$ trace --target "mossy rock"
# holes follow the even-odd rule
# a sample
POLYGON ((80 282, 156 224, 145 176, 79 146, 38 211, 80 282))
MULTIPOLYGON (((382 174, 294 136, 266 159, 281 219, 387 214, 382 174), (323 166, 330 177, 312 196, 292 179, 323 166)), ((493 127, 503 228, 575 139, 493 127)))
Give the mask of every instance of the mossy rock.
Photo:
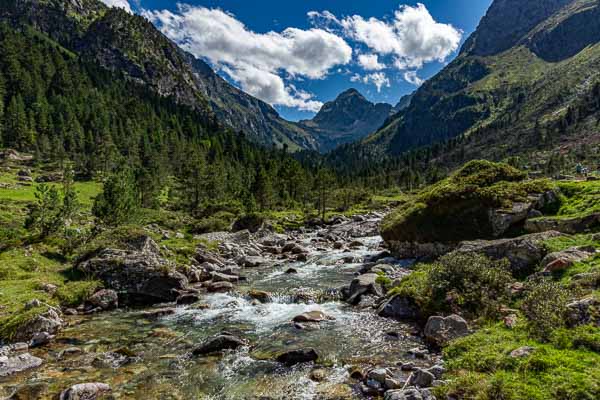
POLYGON ((449 177, 427 188, 415 196, 412 205, 398 209, 387 217, 382 223, 382 235, 387 242, 407 242, 430 243, 435 242, 452 243, 483 238, 492 239, 504 235, 514 224, 523 222, 527 216, 528 209, 534 206, 530 195, 540 195, 553 189, 554 185, 548 180, 528 181, 524 173, 508 165, 486 161, 473 161, 468 163, 449 177))

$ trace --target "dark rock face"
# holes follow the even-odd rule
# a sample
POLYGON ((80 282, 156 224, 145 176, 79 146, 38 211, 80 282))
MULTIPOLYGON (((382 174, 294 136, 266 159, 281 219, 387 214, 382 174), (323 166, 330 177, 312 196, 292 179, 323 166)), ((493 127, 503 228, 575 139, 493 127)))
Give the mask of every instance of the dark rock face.
POLYGON ((247 344, 241 339, 235 336, 227 334, 221 334, 208 339, 201 345, 192 352, 195 355, 205 355, 213 353, 220 352, 224 350, 234 350, 247 344))
POLYGON ((475 34, 470 37, 464 46, 462 52, 472 55, 485 56, 497 54, 514 46, 531 30, 537 25, 549 17, 559 9, 573 0, 544 0, 532 1, 510 0, 495 0, 485 16, 480 23, 475 34))
POLYGON ((600 41, 600 8, 597 3, 594 5, 590 2, 573 3, 573 13, 558 15, 546 22, 541 28, 536 30, 532 37, 528 40, 527 45, 536 55, 547 61, 554 62, 558 62, 574 56, 588 46, 600 41))
POLYGON ((92 257, 79 263, 76 268, 82 272, 103 281, 105 286, 117 292, 121 300, 129 304, 150 304, 175 301, 181 291, 186 290, 188 283, 187 277, 178 272, 174 271, 174 266, 159 256, 158 247, 149 237, 137 245, 138 250, 103 249, 92 257))
POLYGON ((357 141, 380 128, 389 116, 392 110, 392 106, 384 103, 374 104, 370 102, 354 89, 350 89, 340 94, 334 101, 326 103, 312 120, 306 120, 299 123, 300 127, 312 133, 317 139, 319 143, 319 151, 326 152, 344 144, 357 141))
POLYGON ((298 350, 294 350, 281 354, 277 357, 277 361, 286 365, 286 366, 290 366, 302 363, 312 362, 318 360, 319 356, 314 349, 300 349, 298 350))
POLYGON ((378 310, 378 315, 389 318, 393 318, 399 320, 416 320, 421 318, 421 314, 419 309, 413 299, 396 295, 382 304, 378 310))

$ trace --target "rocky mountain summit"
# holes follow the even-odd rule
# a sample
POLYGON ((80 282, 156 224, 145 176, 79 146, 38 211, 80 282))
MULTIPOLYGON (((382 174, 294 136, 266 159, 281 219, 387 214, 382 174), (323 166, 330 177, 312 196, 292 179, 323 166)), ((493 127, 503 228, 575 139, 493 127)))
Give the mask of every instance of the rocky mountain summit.
POLYGON ((314 118, 299 122, 299 126, 308 131, 318 140, 320 152, 326 152, 340 145, 357 141, 380 128, 392 111, 392 106, 385 103, 373 104, 355 89, 350 89, 340 94, 335 100, 325 104, 314 118))

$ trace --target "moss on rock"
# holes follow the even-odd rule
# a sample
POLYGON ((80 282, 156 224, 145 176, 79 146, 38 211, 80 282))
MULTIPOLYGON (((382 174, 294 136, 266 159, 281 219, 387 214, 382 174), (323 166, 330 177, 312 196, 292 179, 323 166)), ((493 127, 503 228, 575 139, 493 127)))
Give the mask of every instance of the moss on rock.
POLYGON ((507 215, 514 214, 516 220, 523 220, 527 214, 527 204, 531 202, 530 195, 546 193, 555 187, 549 180, 525 180, 525 174, 509 165, 483 161, 472 161, 465 165, 451 176, 429 187, 416 195, 411 205, 397 209, 384 220, 382 226, 382 235, 386 241, 413 242, 427 243, 436 242, 454 243, 464 240, 499 237, 493 212, 498 211, 507 215), (520 203, 525 204, 524 208, 515 211, 515 205, 520 203))

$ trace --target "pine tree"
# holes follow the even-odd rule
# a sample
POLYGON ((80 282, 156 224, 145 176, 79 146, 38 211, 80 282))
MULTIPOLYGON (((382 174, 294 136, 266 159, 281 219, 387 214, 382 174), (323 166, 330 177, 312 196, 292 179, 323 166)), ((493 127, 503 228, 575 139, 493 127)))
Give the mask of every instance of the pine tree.
POLYGON ((264 211, 270 208, 272 204, 273 194, 273 190, 271 178, 267 173, 264 167, 260 165, 257 170, 252 190, 257 201, 260 211, 264 211))
POLYGON ((22 95, 18 94, 12 97, 5 114, 5 125, 3 142, 9 147, 15 147, 21 149, 25 149, 29 144, 30 136, 30 132, 28 124, 28 120, 22 95))
POLYGON ((103 193, 96 197, 92 210, 93 215, 102 223, 109 226, 119 226, 131 220, 139 208, 138 195, 133 174, 130 168, 126 167, 122 167, 108 178, 104 185, 103 193))
POLYGON ((36 186, 35 196, 36 200, 29 208, 27 217, 25 223, 25 228, 32 230, 37 231, 40 237, 44 238, 57 231, 61 225, 61 208, 60 195, 56 187, 43 184, 36 186))

